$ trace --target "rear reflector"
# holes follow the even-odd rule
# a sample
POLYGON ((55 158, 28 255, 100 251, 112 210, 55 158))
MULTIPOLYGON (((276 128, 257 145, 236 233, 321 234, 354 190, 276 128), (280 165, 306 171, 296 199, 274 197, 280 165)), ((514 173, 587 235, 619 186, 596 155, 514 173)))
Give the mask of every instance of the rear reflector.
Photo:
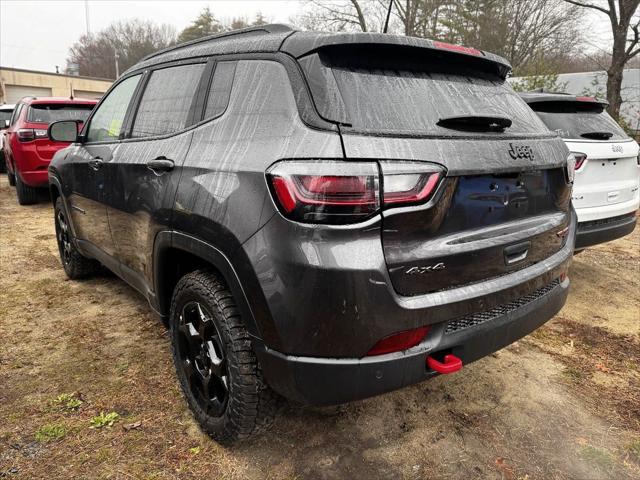
POLYGON ((446 42, 434 41, 433 44, 436 48, 440 49, 453 51, 457 52, 464 53, 476 56, 482 56, 483 54, 481 51, 474 48, 465 46, 447 43, 446 42))
POLYGON ((372 356, 385 354, 404 350, 416 346, 422 341, 429 331, 429 327, 424 326, 413 330, 409 330, 397 333, 384 338, 377 342, 371 350, 367 354, 367 356, 372 356))

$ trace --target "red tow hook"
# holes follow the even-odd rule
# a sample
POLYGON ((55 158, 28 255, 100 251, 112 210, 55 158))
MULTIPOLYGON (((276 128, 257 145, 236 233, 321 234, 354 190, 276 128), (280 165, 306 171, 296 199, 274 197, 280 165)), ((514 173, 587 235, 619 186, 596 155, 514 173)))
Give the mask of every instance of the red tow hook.
POLYGON ((427 357, 427 364, 429 368, 439 373, 444 374, 448 374, 453 373, 461 369, 463 364, 461 359, 452 354, 447 354, 444 358, 444 363, 439 361, 434 358, 430 356, 427 357))

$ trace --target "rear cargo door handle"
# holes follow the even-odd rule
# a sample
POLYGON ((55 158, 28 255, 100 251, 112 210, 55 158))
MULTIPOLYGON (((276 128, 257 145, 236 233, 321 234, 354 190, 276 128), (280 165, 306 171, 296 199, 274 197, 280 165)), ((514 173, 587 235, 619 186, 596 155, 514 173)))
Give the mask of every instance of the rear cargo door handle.
POLYGON ((528 241, 509 246, 504 248, 504 254, 505 264, 509 266, 519 262, 523 260, 527 257, 529 249, 531 245, 531 241, 528 241))
POLYGON ((160 156, 156 158, 147 162, 146 164, 148 168, 158 175, 173 170, 174 164, 173 160, 168 159, 164 156, 160 156))
POLYGON ((88 162, 90 167, 94 170, 99 170, 102 166, 103 162, 104 163, 102 158, 100 157, 96 157, 94 158, 88 162))

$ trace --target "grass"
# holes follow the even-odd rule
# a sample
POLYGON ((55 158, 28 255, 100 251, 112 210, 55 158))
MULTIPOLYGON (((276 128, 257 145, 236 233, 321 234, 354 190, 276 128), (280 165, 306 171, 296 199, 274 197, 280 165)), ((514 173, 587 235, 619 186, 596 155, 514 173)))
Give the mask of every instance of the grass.
POLYGON ((73 411, 79 409, 83 402, 81 399, 77 398, 75 393, 68 394, 64 393, 55 398, 52 403, 57 406, 64 410, 73 411))
POLYGON ((107 427, 109 428, 113 426, 115 422, 119 419, 120 415, 116 412, 110 412, 105 414, 105 412, 102 412, 97 416, 92 417, 90 421, 91 425, 91 428, 100 428, 107 427))
POLYGON ((66 430, 64 426, 59 424, 46 424, 39 428, 35 435, 35 439, 40 442, 47 442, 61 439, 65 436, 66 430))
POLYGON ((580 456, 586 460, 590 463, 603 469, 611 468, 614 464, 614 459, 612 455, 607 451, 590 445, 586 445, 580 452, 580 456))
POLYGON ((626 446, 626 449, 629 455, 635 462, 640 463, 640 438, 637 438, 632 441, 626 446))

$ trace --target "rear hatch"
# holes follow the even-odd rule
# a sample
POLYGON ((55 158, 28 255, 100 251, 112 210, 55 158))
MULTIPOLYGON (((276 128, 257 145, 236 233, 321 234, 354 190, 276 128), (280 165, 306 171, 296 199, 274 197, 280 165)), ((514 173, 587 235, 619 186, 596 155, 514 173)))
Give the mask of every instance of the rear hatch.
POLYGON ((43 160, 51 160, 56 151, 60 150, 62 143, 51 141, 47 136, 47 129, 50 124, 57 121, 68 120, 76 120, 83 122, 87 119, 95 104, 80 104, 76 103, 72 104, 56 103, 35 103, 30 105, 26 120, 28 124, 27 126, 34 129, 36 149, 39 157, 43 160))
POLYGON ((566 142, 570 150, 576 153, 578 161, 573 197, 575 207, 579 209, 583 208, 600 207, 632 201, 637 195, 638 187, 638 146, 609 115, 605 110, 606 104, 595 101, 588 97, 558 97, 551 99, 541 96, 537 102, 535 96, 529 99, 530 105, 548 127, 559 134, 566 142))
POLYGON ((396 292, 408 296, 436 292, 480 282, 516 271, 545 260, 560 250, 566 241, 570 215, 571 186, 567 179, 566 162, 568 152, 562 141, 553 135, 531 110, 505 82, 508 66, 498 58, 473 49, 429 42, 422 46, 351 44, 320 48, 300 59, 319 112, 324 118, 340 124, 346 159, 351 160, 377 159, 381 170, 384 195, 398 173, 436 170, 442 173, 433 194, 423 202, 387 205, 383 212, 382 243, 390 277, 396 292))

